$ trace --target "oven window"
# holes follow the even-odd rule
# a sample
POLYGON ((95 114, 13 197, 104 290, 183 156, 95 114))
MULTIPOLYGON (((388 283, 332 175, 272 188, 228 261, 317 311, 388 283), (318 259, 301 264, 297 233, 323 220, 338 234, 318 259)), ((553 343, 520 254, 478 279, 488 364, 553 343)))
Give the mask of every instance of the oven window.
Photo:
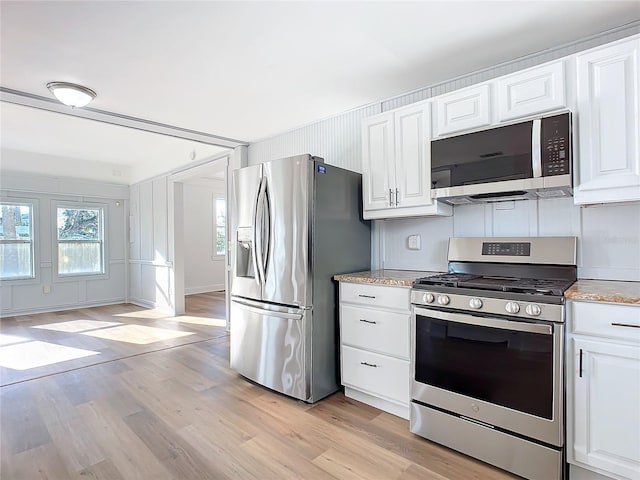
POLYGON ((553 335, 515 331, 457 323, 416 315, 415 379, 419 382, 552 420, 553 396, 553 335))

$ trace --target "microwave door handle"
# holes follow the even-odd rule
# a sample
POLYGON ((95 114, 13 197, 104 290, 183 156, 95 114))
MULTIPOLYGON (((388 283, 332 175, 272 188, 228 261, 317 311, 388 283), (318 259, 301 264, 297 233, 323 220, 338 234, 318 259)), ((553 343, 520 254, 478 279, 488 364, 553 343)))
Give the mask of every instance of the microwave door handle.
POLYGON ((542 168, 541 135, 541 119, 534 119, 532 127, 532 136, 531 153, 532 163, 533 177, 538 178, 542 177, 542 168))

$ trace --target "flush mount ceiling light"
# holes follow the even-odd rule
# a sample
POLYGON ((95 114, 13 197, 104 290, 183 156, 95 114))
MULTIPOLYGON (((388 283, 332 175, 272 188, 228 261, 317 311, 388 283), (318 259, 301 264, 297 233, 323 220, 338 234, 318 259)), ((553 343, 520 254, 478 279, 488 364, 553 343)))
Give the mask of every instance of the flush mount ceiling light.
POLYGON ((46 86, 61 103, 73 107, 84 107, 96 97, 96 93, 92 90, 83 86, 66 82, 49 82, 46 86))

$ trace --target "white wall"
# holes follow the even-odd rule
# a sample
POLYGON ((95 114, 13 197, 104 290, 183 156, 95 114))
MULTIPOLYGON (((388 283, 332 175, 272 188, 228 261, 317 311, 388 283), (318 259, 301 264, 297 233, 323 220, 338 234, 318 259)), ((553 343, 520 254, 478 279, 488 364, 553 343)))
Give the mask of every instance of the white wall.
POLYGON ((95 161, 88 161, 80 159, 62 157, 32 152, 12 150, 3 148, 0 153, 3 170, 21 172, 25 174, 47 175, 55 177, 68 178, 82 178, 97 181, 102 183, 107 182, 118 184, 128 185, 131 177, 130 168, 124 165, 95 161))
POLYGON ((215 198, 225 198, 225 180, 209 180, 201 184, 185 182, 183 188, 184 228, 184 275, 185 281, 184 286, 186 294, 202 293, 212 291, 220 291, 225 289, 225 256, 215 255, 215 198))
POLYGON ((0 195, 1 200, 14 202, 29 201, 34 204, 34 241, 36 278, 32 280, 0 282, 0 316, 8 316, 126 302, 127 283, 126 278, 126 240, 125 234, 127 222, 128 190, 126 186, 66 178, 26 174, 8 171, 3 168, 0 195), (105 275, 59 278, 55 272, 56 205, 59 201, 69 204, 86 202, 103 206, 105 214, 105 275), (46 285, 50 289, 49 293, 44 293, 46 285))
POLYGON ((129 244, 129 282, 130 288, 129 297, 131 302, 151 308, 156 308, 171 311, 172 307, 170 284, 171 271, 173 264, 170 257, 169 246, 169 232, 168 228, 169 218, 168 210, 169 206, 168 177, 164 176, 159 178, 150 180, 130 186, 130 221, 129 244))
POLYGON ((453 217, 391 220, 380 222, 381 250, 380 257, 381 267, 391 269, 410 269, 432 271, 446 271, 447 242, 450 236, 578 236, 578 277, 585 278, 640 281, 640 203, 575 207, 572 198, 555 199, 513 201, 476 205, 455 206, 453 217), (421 250, 411 250, 407 249, 407 236, 416 234, 421 236, 421 250))

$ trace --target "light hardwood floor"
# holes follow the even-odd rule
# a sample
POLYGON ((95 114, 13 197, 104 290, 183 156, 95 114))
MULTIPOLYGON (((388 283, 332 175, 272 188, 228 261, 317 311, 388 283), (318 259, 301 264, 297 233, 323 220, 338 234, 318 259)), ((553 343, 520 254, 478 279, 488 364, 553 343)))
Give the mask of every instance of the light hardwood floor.
MULTIPOLYGON (((25 480, 111 479, 115 480, 294 479, 502 480, 516 478, 492 467, 429 442, 410 433, 407 421, 349 399, 339 392, 311 406, 250 383, 229 369, 229 342, 224 327, 206 325, 203 320, 224 318, 224 301, 214 296, 188 297, 188 315, 195 323, 180 322, 180 318, 157 318, 155 312, 128 305, 97 308, 2 321, 2 333, 36 339, 81 349, 98 348, 93 342, 103 342, 100 353, 106 360, 87 362, 88 357, 61 362, 55 370, 51 364, 30 377, 12 376, 10 384, 0 388, 0 479, 25 480), (113 335, 91 336, 92 329, 74 333, 32 327, 77 320, 104 321, 193 333, 187 336, 149 343, 127 344, 113 335)), ((83 323, 70 323, 65 329, 82 329, 83 323)), ((122 325, 96 327, 97 332, 122 325)), ((143 331, 139 337, 149 339, 143 331)))

